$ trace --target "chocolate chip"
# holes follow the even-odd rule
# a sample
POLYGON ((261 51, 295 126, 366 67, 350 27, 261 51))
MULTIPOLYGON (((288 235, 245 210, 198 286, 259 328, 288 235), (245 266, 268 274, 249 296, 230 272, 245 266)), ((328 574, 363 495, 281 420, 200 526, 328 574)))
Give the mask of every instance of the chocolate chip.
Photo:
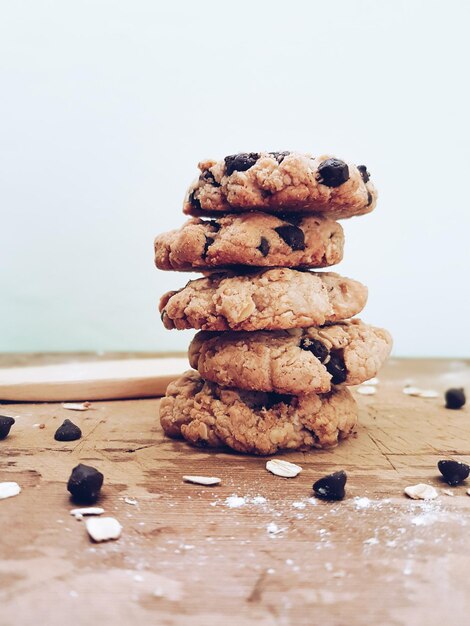
POLYGON ((271 393, 267 393, 262 405, 264 408, 268 410, 277 405, 283 403, 287 405, 291 405, 292 396, 287 395, 283 394, 278 394, 273 392, 271 393))
POLYGON ((316 339, 311 339, 307 337, 303 337, 301 341, 299 347, 304 350, 312 352, 314 356, 318 359, 323 363, 328 356, 329 352, 328 348, 320 341, 316 339))
POLYGON ((372 203, 373 199, 372 195, 369 190, 368 192, 367 199, 368 199, 367 204, 367 206, 370 206, 372 203))
POLYGON ((214 238, 206 236, 205 238, 205 242, 204 249, 202 254, 202 258, 205 259, 206 258, 209 247, 214 243, 214 238))
POLYGON ((313 484, 313 489, 315 496, 322 499, 329 500, 342 500, 345 496, 345 486, 347 479, 347 475, 345 471, 342 470, 326 476, 320 479, 313 484))
POLYGON ((220 187, 220 183, 216 181, 214 176, 211 171, 207 169, 202 172, 199 178, 199 180, 204 182, 210 184, 215 187, 220 187))
POLYGON ((279 164, 283 161, 285 157, 289 155, 291 153, 288 151, 283 151, 281 152, 269 152, 269 154, 273 156, 277 161, 279 164))
POLYGON ((79 427, 72 422, 68 419, 65 419, 61 426, 55 431, 54 439, 58 441, 73 441, 81 438, 82 433, 79 427))
POLYGON ((260 155, 257 153, 238 153, 240 154, 230 155, 225 158, 225 165, 226 175, 231 175, 235 171, 245 171, 251 168, 258 160, 260 155))
POLYGON ((264 258, 267 256, 270 250, 270 246, 268 241, 265 237, 261 237, 260 244, 257 249, 260 251, 264 258))
POLYGON ((467 464, 453 460, 440 460, 438 463, 438 468, 444 479, 450 486, 456 486, 465 480, 470 475, 470 468, 467 464))
POLYGON ((188 200, 192 207, 197 210, 201 210, 202 208, 200 202, 195 196, 195 194, 196 190, 193 190, 189 195, 188 200))
POLYGON ((330 187, 337 187, 346 182, 349 178, 349 169, 347 164, 341 160, 332 158, 324 161, 319 165, 317 178, 320 183, 330 187))
POLYGON ((221 225, 215 220, 209 220, 208 222, 207 220, 207 224, 213 231, 217 232, 221 229, 221 225))
POLYGON ((365 183, 367 183, 368 182, 370 178, 370 174, 367 169, 367 166, 363 165, 358 165, 357 167, 359 171, 364 182, 365 183))
POLYGON ((11 428, 15 422, 15 419, 11 417, 7 416, 0 416, 0 440, 4 439, 7 437, 9 433, 11 428))
POLYGON ((303 222, 304 216, 298 214, 282 213, 277 213, 276 216, 277 217, 282 220, 291 224, 298 226, 303 222))
POLYGON ((277 227, 274 229, 279 235, 283 240, 293 251, 300 250, 305 250, 305 236, 303 231, 298 227, 292 224, 288 224, 281 226, 277 227))
POLYGON ((96 501, 103 483, 104 478, 103 474, 93 467, 82 464, 78 464, 73 470, 67 484, 67 490, 71 493, 73 500, 77 502, 92 503, 96 501))
POLYGON ((459 409, 466 404, 466 398, 465 393, 463 388, 450 388, 445 392, 445 396, 446 408, 453 409, 459 409))
POLYGON ((343 383, 346 379, 348 374, 343 358, 337 353, 333 353, 330 355, 330 359, 326 365, 326 369, 332 376, 331 384, 338 384, 343 383))

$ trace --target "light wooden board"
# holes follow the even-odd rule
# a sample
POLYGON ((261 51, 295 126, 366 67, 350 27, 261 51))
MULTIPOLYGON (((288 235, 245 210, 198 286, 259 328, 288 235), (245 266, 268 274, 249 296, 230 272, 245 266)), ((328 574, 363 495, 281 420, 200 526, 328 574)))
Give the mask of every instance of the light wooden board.
POLYGON ((442 392, 451 385, 470 385, 469 363, 445 361, 391 361, 383 372, 377 396, 359 396, 361 425, 357 436, 332 451, 281 455, 305 468, 297 478, 286 481, 265 471, 266 459, 195 449, 163 437, 158 421, 158 399, 94 402, 91 410, 75 414, 56 404, 4 404, 0 411, 18 419, 10 437, 0 443, 0 480, 18 481, 23 490, 18 497, 0 501, 0 624, 6 626, 42 623, 52 626, 101 624, 216 625, 224 624, 273 626, 325 624, 347 626, 468 624, 470 589, 468 570, 470 547, 470 498, 462 485, 445 494, 435 466, 440 458, 457 458, 470 463, 470 410, 448 411, 441 400, 406 397, 401 390, 406 381, 442 392), (82 523, 72 519, 65 484, 71 469, 79 461, 97 466, 106 475, 101 505, 124 525, 121 539, 111 544, 91 544, 82 523), (312 483, 320 475, 343 468, 348 472, 347 497, 341 504, 310 501, 312 483), (421 481, 435 485, 440 497, 432 503, 413 502, 402 495, 404 486, 421 481), (83 439, 69 443, 54 442, 52 433, 64 417, 70 417, 83 428, 83 439), (222 477, 222 485, 212 488, 182 483, 183 474, 201 474, 222 477), (230 508, 226 499, 235 494, 246 499, 242 507, 230 508), (127 495, 137 500, 135 507, 123 501, 127 495))
POLYGON ((78 401, 131 398, 157 397, 164 395, 167 385, 189 368, 187 358, 158 358, 119 360, 77 361, 68 363, 4 368, 0 368, 0 401, 50 402, 55 401, 78 401))

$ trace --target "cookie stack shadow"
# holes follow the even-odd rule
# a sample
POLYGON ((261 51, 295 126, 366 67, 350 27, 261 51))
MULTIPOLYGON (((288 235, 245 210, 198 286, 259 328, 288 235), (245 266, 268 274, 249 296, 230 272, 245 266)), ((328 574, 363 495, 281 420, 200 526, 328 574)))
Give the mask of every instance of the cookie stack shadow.
POLYGON ((199 164, 201 174, 188 190, 183 211, 192 216, 180 229, 160 235, 155 239, 155 263, 162 270, 203 272, 204 276, 162 296, 159 309, 166 329, 199 329, 189 348, 190 371, 171 384, 160 404, 160 421, 167 436, 182 438, 197 446, 228 447, 243 453, 272 454, 278 451, 332 447, 356 430, 357 406, 348 386, 360 384, 375 376, 391 350, 392 340, 388 332, 354 318, 367 303, 367 288, 358 281, 327 271, 313 271, 340 263, 343 257, 344 235, 338 219, 369 213, 375 207, 377 195, 366 167, 353 165, 332 157, 283 152, 233 154, 220 161, 206 161, 199 164))

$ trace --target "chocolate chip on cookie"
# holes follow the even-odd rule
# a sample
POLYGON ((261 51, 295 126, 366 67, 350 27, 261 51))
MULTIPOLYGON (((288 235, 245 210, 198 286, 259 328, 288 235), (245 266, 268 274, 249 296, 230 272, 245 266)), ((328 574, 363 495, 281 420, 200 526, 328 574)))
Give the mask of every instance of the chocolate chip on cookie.
POLYGON ((347 479, 346 471, 342 470, 326 476, 320 479, 313 484, 313 490, 315 495, 319 498, 327 500, 342 500, 345 496, 345 486, 347 479))
POLYGON ((305 250, 305 236, 303 231, 298 227, 292 224, 285 224, 287 225, 280 226, 274 229, 287 245, 293 250, 305 250))
POLYGON ((206 256, 209 248, 214 242, 214 238, 206 236, 205 238, 205 242, 204 249, 202 255, 203 260, 206 256))
POLYGON ((323 363, 327 358, 329 354, 329 350, 323 343, 316 339, 311 339, 307 337, 303 337, 300 343, 300 349, 312 352, 315 357, 323 363))
POLYGON ((201 205, 199 200, 195 197, 196 190, 193 190, 189 195, 188 200, 192 207, 196 210, 201 210, 201 205))
POLYGON ((465 480, 470 475, 470 468, 467 464, 453 460, 440 460, 438 463, 438 468, 444 479, 450 486, 456 486, 465 480))
POLYGON ((318 168, 318 181, 322 184, 334 188, 339 186, 346 182, 349 178, 349 170, 348 166, 344 161, 334 158, 330 158, 321 163, 318 168))
POLYGON ((277 161, 279 164, 283 161, 285 157, 289 155, 291 153, 288 151, 283 151, 281 152, 269 152, 269 154, 273 156, 277 161))
POLYGON ((359 171, 364 182, 365 183, 367 183, 368 182, 370 178, 370 174, 367 169, 367 166, 363 165, 358 165, 357 167, 359 171))
POLYGON ((8 435, 10 431, 11 428, 15 422, 15 419, 11 417, 7 416, 0 416, 0 440, 5 439, 8 435))
POLYGON ((199 178, 200 181, 210 184, 215 187, 220 187, 220 183, 216 181, 214 176, 211 171, 207 169, 202 172, 199 178))
POLYGON ((258 160, 260 155, 257 153, 238 153, 238 154, 226 156, 224 160, 225 160, 225 171, 227 176, 229 176, 235 171, 245 171, 251 168, 258 160))
POLYGON ((466 399, 465 394, 463 388, 452 388, 447 390, 445 394, 446 408, 453 409, 459 409, 465 405, 466 399))
POLYGON ((372 204, 373 198, 373 197, 369 190, 368 192, 367 199, 368 199, 367 204, 367 206, 370 206, 372 204))
POLYGON ((265 237, 261 237, 260 242, 260 244, 257 249, 262 253, 263 257, 267 256, 270 250, 270 246, 268 241, 265 237))
POLYGON ((333 353, 330 355, 330 359, 326 365, 327 370, 332 376, 332 384, 341 384, 346 380, 347 376, 347 370, 343 358, 337 353, 333 353))
POLYGON ((220 223, 216 220, 209 220, 208 222, 207 220, 207 224, 214 232, 218 232, 221 228, 221 226, 220 223))

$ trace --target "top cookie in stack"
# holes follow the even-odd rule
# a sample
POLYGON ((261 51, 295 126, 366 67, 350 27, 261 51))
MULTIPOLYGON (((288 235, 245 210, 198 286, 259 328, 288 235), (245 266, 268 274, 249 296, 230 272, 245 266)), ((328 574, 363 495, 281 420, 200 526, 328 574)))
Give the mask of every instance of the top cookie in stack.
POLYGON ((210 272, 207 276, 189 282, 184 288, 164 294, 160 303, 163 322, 167 328, 193 328, 205 331, 195 336, 190 348, 190 364, 200 373, 190 372, 169 387, 160 407, 161 422, 168 435, 184 437, 197 445, 227 445, 239 451, 267 454, 280 450, 331 446, 351 432, 357 420, 354 399, 343 385, 354 385, 374 376, 391 349, 391 337, 386 331, 366 325, 359 320, 346 321, 361 311, 367 300, 367 288, 359 282, 333 273, 305 271, 334 265, 343 259, 344 233, 336 219, 367 213, 375 207, 377 195, 366 167, 353 165, 332 157, 283 152, 233 154, 218 162, 209 160, 200 164, 201 174, 188 191, 183 211, 193 216, 181 229, 160 235, 155 239, 155 262, 160 269, 210 272))

